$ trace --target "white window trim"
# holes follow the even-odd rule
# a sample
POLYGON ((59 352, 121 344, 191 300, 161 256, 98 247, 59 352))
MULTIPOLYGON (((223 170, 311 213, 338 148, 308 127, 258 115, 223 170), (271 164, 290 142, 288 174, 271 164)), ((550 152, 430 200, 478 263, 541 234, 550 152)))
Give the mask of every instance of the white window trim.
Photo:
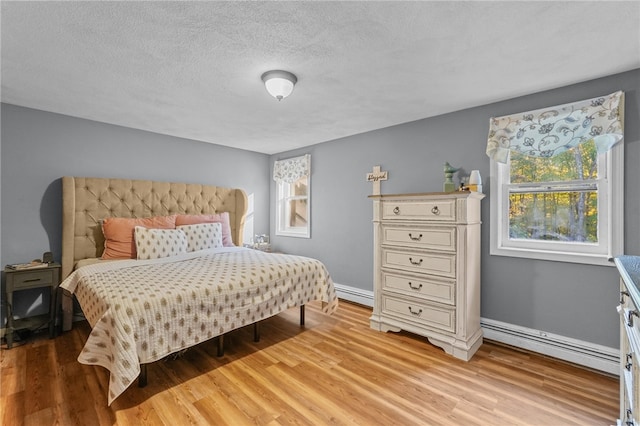
MULTIPOLYGON (((499 186, 503 175, 508 172, 507 165, 491 160, 490 169, 490 190, 492 195, 490 199, 490 254, 494 255, 586 264, 613 266, 612 258, 624 253, 624 143, 620 142, 606 153, 600 155, 599 161, 605 161, 608 176, 599 178, 599 185, 606 185, 607 196, 611 198, 609 203, 599 195, 599 201, 604 201, 607 205, 606 218, 599 217, 599 226, 604 228, 598 230, 599 241, 603 242, 603 252, 593 253, 594 245, 585 244, 582 250, 572 250, 568 247, 579 247, 580 243, 565 244, 552 241, 528 242, 516 244, 509 242, 508 235, 508 197, 506 188, 499 186)), ((599 207, 599 214, 604 211, 599 207)))
POLYGON ((275 234, 278 236, 284 236, 302 238, 310 238, 311 219, 311 177, 310 174, 307 178, 307 193, 306 197, 307 201, 307 215, 308 221, 306 227, 287 227, 287 211, 286 213, 287 203, 283 202, 283 195, 289 191, 285 191, 284 185, 290 185, 289 183, 282 181, 276 183, 276 204, 276 230, 275 234))

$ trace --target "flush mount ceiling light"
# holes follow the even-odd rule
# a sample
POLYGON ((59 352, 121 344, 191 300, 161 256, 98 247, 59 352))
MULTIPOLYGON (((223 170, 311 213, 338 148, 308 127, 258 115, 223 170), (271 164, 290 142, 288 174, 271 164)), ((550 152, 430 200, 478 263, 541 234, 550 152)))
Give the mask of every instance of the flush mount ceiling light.
POLYGON ((261 78, 265 85, 267 92, 280 101, 287 97, 292 93, 294 86, 297 82, 297 77, 293 74, 289 72, 280 70, 272 70, 264 73, 261 78))

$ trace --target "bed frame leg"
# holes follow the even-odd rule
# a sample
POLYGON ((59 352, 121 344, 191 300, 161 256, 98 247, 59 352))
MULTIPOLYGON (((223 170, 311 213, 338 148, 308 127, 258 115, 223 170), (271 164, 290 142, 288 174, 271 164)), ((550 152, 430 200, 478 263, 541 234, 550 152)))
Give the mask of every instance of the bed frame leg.
POLYGON ((141 388, 146 386, 147 384, 147 365, 145 364, 140 364, 140 372, 138 378, 138 387, 141 388))
POLYGON ((259 342, 260 340, 260 323, 259 321, 254 323, 254 342, 259 342))
POLYGON ((304 326, 305 324, 305 305, 301 305, 300 308, 300 326, 304 326))
POLYGON ((224 335, 220 335, 219 337, 218 335, 217 346, 217 356, 220 357, 224 356, 224 335))

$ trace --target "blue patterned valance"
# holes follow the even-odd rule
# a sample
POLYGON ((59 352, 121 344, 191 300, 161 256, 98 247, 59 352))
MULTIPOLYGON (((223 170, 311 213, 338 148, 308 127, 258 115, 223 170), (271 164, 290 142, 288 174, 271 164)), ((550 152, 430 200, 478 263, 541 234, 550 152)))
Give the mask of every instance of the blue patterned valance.
POLYGON ((573 103, 495 118, 491 118, 486 154, 497 162, 507 163, 510 150, 527 155, 538 157, 552 157, 587 141, 594 140, 599 153, 606 152, 623 138, 623 121, 624 93, 619 91, 609 95, 573 103))
POLYGON ((273 172, 273 179, 277 182, 283 182, 292 183, 304 176, 310 176, 310 154, 283 160, 275 161, 273 172))

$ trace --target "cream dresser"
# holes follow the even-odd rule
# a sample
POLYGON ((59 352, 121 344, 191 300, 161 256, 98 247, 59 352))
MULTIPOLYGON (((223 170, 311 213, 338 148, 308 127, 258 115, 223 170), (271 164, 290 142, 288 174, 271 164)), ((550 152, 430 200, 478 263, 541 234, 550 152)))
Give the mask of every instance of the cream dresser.
POLYGON ((617 424, 631 426, 640 424, 640 393, 638 388, 640 377, 640 296, 639 288, 640 284, 640 256, 618 256, 614 261, 620 274, 620 302, 618 309, 620 316, 620 344, 621 348, 620 367, 620 417, 617 424))
POLYGON ((374 307, 370 322, 372 328, 381 331, 398 331, 403 330, 427 337, 431 343, 444 349, 447 354, 468 361, 483 342, 480 322, 480 203, 484 195, 476 192, 441 193, 382 195, 373 195, 374 257, 374 307))

